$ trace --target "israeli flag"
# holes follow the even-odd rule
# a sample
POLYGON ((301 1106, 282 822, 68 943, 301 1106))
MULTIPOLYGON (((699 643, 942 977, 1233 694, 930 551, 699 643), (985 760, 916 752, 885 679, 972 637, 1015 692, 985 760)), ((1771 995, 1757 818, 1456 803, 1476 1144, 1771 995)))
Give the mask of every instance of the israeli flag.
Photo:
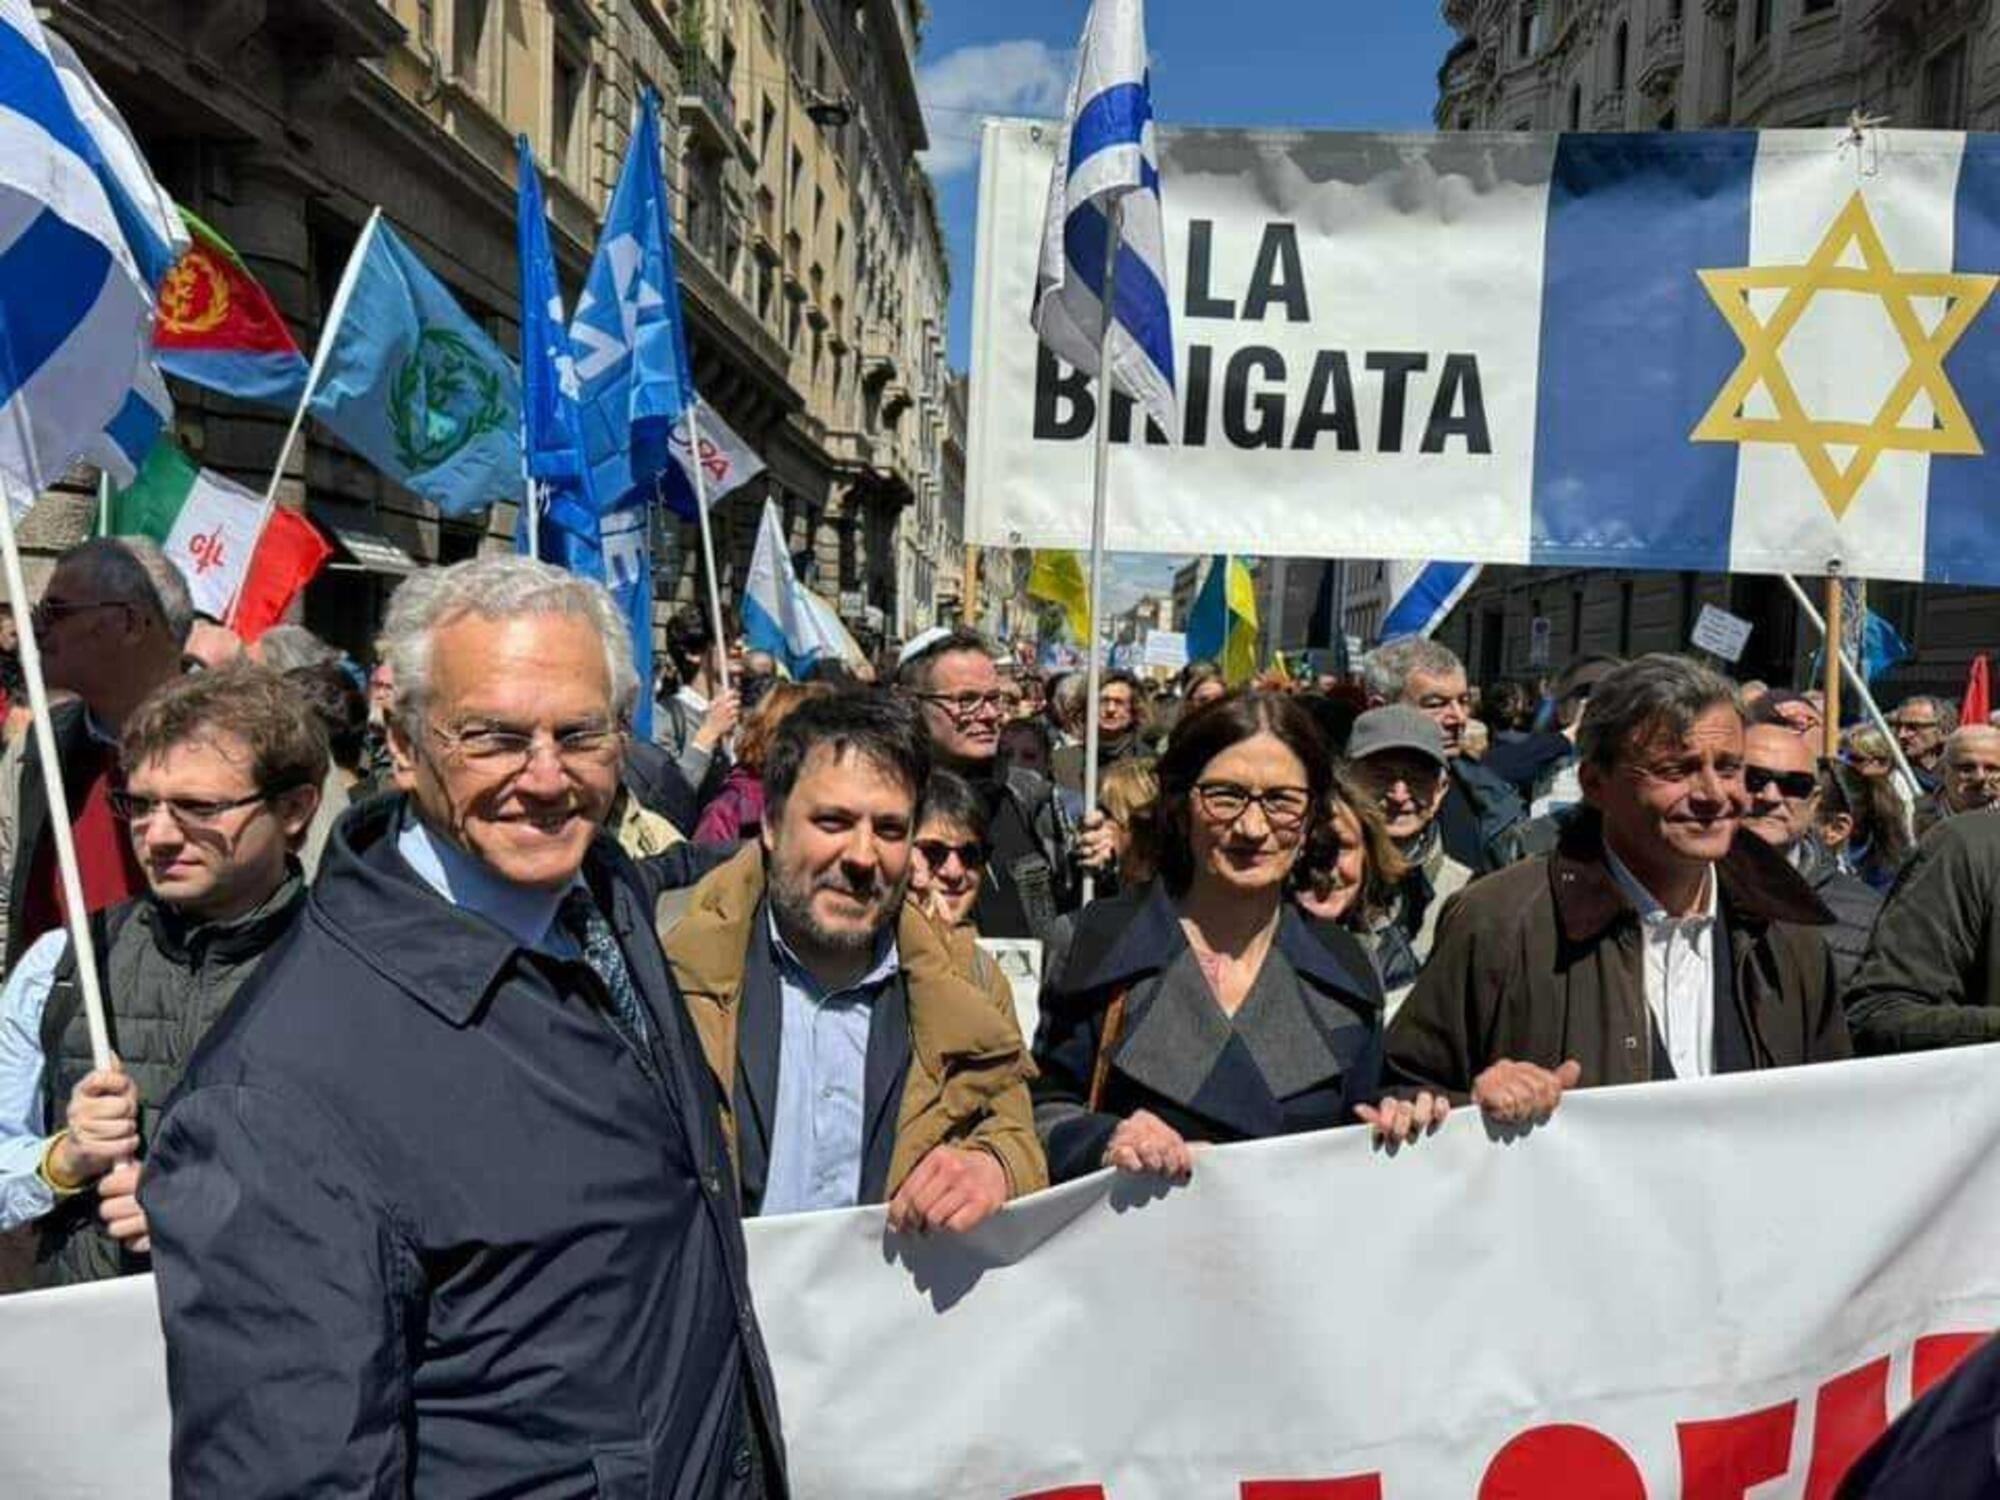
POLYGON ((1105 345, 1113 383, 1137 399, 1159 428, 1170 437, 1178 431, 1173 332, 1144 29, 1144 0, 1094 0, 1082 38, 1062 136, 1050 181, 1031 322, 1050 351, 1076 368, 1101 377, 1100 346, 1105 345), (1109 339, 1105 339, 1103 298, 1109 214, 1116 204, 1121 222, 1109 339))
POLYGON ((114 192, 123 193, 57 71, 46 37, 27 0, 0 0, 0 477, 12 515, 20 515, 125 409, 149 337, 156 277, 153 248, 136 252, 114 192))
POLYGON ((769 651, 797 679, 817 660, 846 656, 844 633, 827 608, 803 587, 792 568, 781 518, 775 502, 766 500, 742 601, 741 613, 747 649, 769 651))
POLYGON ((1428 637, 1439 627, 1483 571, 1479 564, 1430 561, 1421 563, 1392 562, 1387 565, 1390 599, 1376 639, 1386 641, 1414 635, 1428 637))
POLYGON ((107 426, 87 444, 81 456, 101 469, 115 489, 131 485, 172 417, 172 403, 164 380, 149 353, 142 355, 134 369, 129 393, 107 426))

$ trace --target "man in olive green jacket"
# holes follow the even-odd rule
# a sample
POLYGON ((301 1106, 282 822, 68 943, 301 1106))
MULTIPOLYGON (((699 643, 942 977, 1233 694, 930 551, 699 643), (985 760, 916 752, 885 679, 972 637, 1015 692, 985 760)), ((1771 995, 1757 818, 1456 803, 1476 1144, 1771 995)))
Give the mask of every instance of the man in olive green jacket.
POLYGON ((1616 669, 1597 685, 1580 728, 1581 777, 1587 805, 1568 822, 1554 851, 1475 882, 1445 911, 1433 956, 1387 1036, 1390 1070, 1408 1081, 1470 1096, 1493 1117, 1516 1122, 1548 1112, 1568 1088, 1776 1068, 1851 1055, 1829 949, 1819 931, 1832 917, 1786 860, 1739 826, 1745 807, 1743 721, 1730 684, 1710 670, 1679 657, 1649 656, 1616 669))
POLYGON ((1048 1184, 1026 1085, 1034 1070, 997 968, 978 979, 970 932, 943 932, 903 897, 926 763, 921 733, 906 707, 880 693, 859 692, 812 701, 787 718, 766 758, 767 807, 760 846, 744 850, 698 886, 685 916, 662 940, 723 1099, 746 1214, 773 1214, 887 1201, 892 1228, 967 1230, 1010 1199, 1048 1184))

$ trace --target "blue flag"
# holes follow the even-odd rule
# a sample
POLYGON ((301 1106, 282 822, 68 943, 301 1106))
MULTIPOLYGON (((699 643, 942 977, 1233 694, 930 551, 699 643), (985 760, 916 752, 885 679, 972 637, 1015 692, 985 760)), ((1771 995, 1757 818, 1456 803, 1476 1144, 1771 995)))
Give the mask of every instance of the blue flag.
POLYGON ((322 423, 391 477, 450 516, 464 515, 520 493, 522 471, 520 386, 512 364, 377 212, 358 241, 331 309, 311 384, 310 410, 322 423))
POLYGON ((598 529, 596 508, 591 499, 576 402, 577 388, 556 267, 550 244, 538 169, 526 135, 517 138, 517 243, 520 283, 522 371, 522 426, 526 473, 539 489, 539 504, 552 523, 595 542, 598 529))
MULTIPOLYGON (((649 739, 652 731, 652 660, 650 539, 643 507, 601 516, 595 501, 582 440, 577 386, 536 164, 526 136, 518 138, 517 222, 523 366, 523 442, 528 476, 536 488, 539 513, 539 554, 544 561, 607 584, 625 615, 641 689, 634 707, 633 730, 649 739)), ((530 511, 524 509, 516 533, 517 552, 529 552, 530 511)))
POLYGON ((671 463, 671 432, 694 397, 683 323, 667 193, 661 170, 657 96, 647 91, 570 330, 585 448, 598 505, 607 511, 653 499, 656 482, 671 463))

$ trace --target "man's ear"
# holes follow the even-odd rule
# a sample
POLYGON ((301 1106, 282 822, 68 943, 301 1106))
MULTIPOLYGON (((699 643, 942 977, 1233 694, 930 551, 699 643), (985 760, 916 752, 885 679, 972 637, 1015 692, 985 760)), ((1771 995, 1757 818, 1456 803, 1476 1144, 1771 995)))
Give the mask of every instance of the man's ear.
POLYGON ((386 722, 386 744, 390 754, 394 780, 398 789, 407 792, 415 788, 417 777, 417 750, 400 721, 392 717, 386 722))
POLYGON ((776 837, 776 828, 783 815, 783 802, 767 802, 759 829, 759 842, 767 855, 775 853, 776 837))
POLYGON ((274 809, 286 836, 287 843, 296 850, 313 820, 320 804, 322 788, 316 784, 292 788, 274 800, 274 809))
POLYGON ((1604 773, 1601 768, 1587 761, 1580 764, 1578 768, 1579 782, 1585 802, 1599 806, 1604 780, 1604 773))

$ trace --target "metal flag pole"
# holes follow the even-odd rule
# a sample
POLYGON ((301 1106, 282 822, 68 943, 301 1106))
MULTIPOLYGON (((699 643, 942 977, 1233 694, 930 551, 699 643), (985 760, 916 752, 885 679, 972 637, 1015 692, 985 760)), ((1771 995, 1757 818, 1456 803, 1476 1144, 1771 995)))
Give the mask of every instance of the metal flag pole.
POLYGON ((1806 592, 1791 574, 1781 574, 1784 582, 1810 623, 1821 633, 1824 649, 1830 657, 1836 655, 1845 673, 1848 685, 1853 689, 1870 721, 1884 734, 1893 763, 1915 797, 1922 797, 1923 790, 1903 752, 1893 730, 1875 700, 1863 676, 1837 639, 1828 639, 1826 623, 1806 592))
POLYGON ((729 692, 728 652, 718 573, 709 514, 698 417, 700 397, 691 393, 687 414, 689 449, 693 473, 693 486, 697 503, 698 523, 708 584, 711 623, 715 639, 715 665, 719 692, 729 692))
MULTIPOLYGON (((65 905, 65 918, 84 1006, 94 1069, 103 1069, 111 1063, 111 1047, 73 833, 70 808, 50 711, 47 691, 14 525, 14 493, 0 494, 0 558, 18 638, 19 657, 29 697, 32 729, 49 806, 49 832, 55 843, 58 873, 65 905)), ((32 453, 31 438, 20 402, 12 405, 25 455, 32 453)), ((30 494, 21 497, 24 512, 37 498, 30 494)))
POLYGON ((316 344, 314 358, 264 494, 245 565, 224 612, 224 623, 233 623, 243 587, 248 583, 255 556, 276 507, 277 494, 292 452, 307 417, 311 398, 318 386, 349 305, 362 263, 383 213, 379 205, 373 209, 349 257, 316 344))
POLYGON ((98 477, 97 496, 97 535, 101 537, 110 535, 111 527, 111 487, 108 474, 100 468, 98 477))
MULTIPOLYGON (((1089 598, 1085 709, 1086 713, 1083 812, 1086 818, 1097 810, 1099 741, 1098 704, 1101 683, 1100 638, 1102 565, 1106 522, 1110 424, 1113 387, 1110 366, 1110 343, 1115 320, 1116 263, 1122 236, 1122 201, 1114 198, 1106 207, 1107 230, 1101 306, 1093 477, 1093 498, 1090 539, 1088 593, 1089 598)), ((1082 883, 1082 901, 1088 903, 1095 898, 1095 874, 1086 870, 1082 883)))
POLYGON ((1842 662, 1845 656, 1844 609, 1845 595, 1839 562, 1829 561, 1826 579, 1826 604, 1825 622, 1826 640, 1831 649, 1823 649, 1824 679, 1824 753, 1828 759, 1837 758, 1840 752, 1841 690, 1842 662))

